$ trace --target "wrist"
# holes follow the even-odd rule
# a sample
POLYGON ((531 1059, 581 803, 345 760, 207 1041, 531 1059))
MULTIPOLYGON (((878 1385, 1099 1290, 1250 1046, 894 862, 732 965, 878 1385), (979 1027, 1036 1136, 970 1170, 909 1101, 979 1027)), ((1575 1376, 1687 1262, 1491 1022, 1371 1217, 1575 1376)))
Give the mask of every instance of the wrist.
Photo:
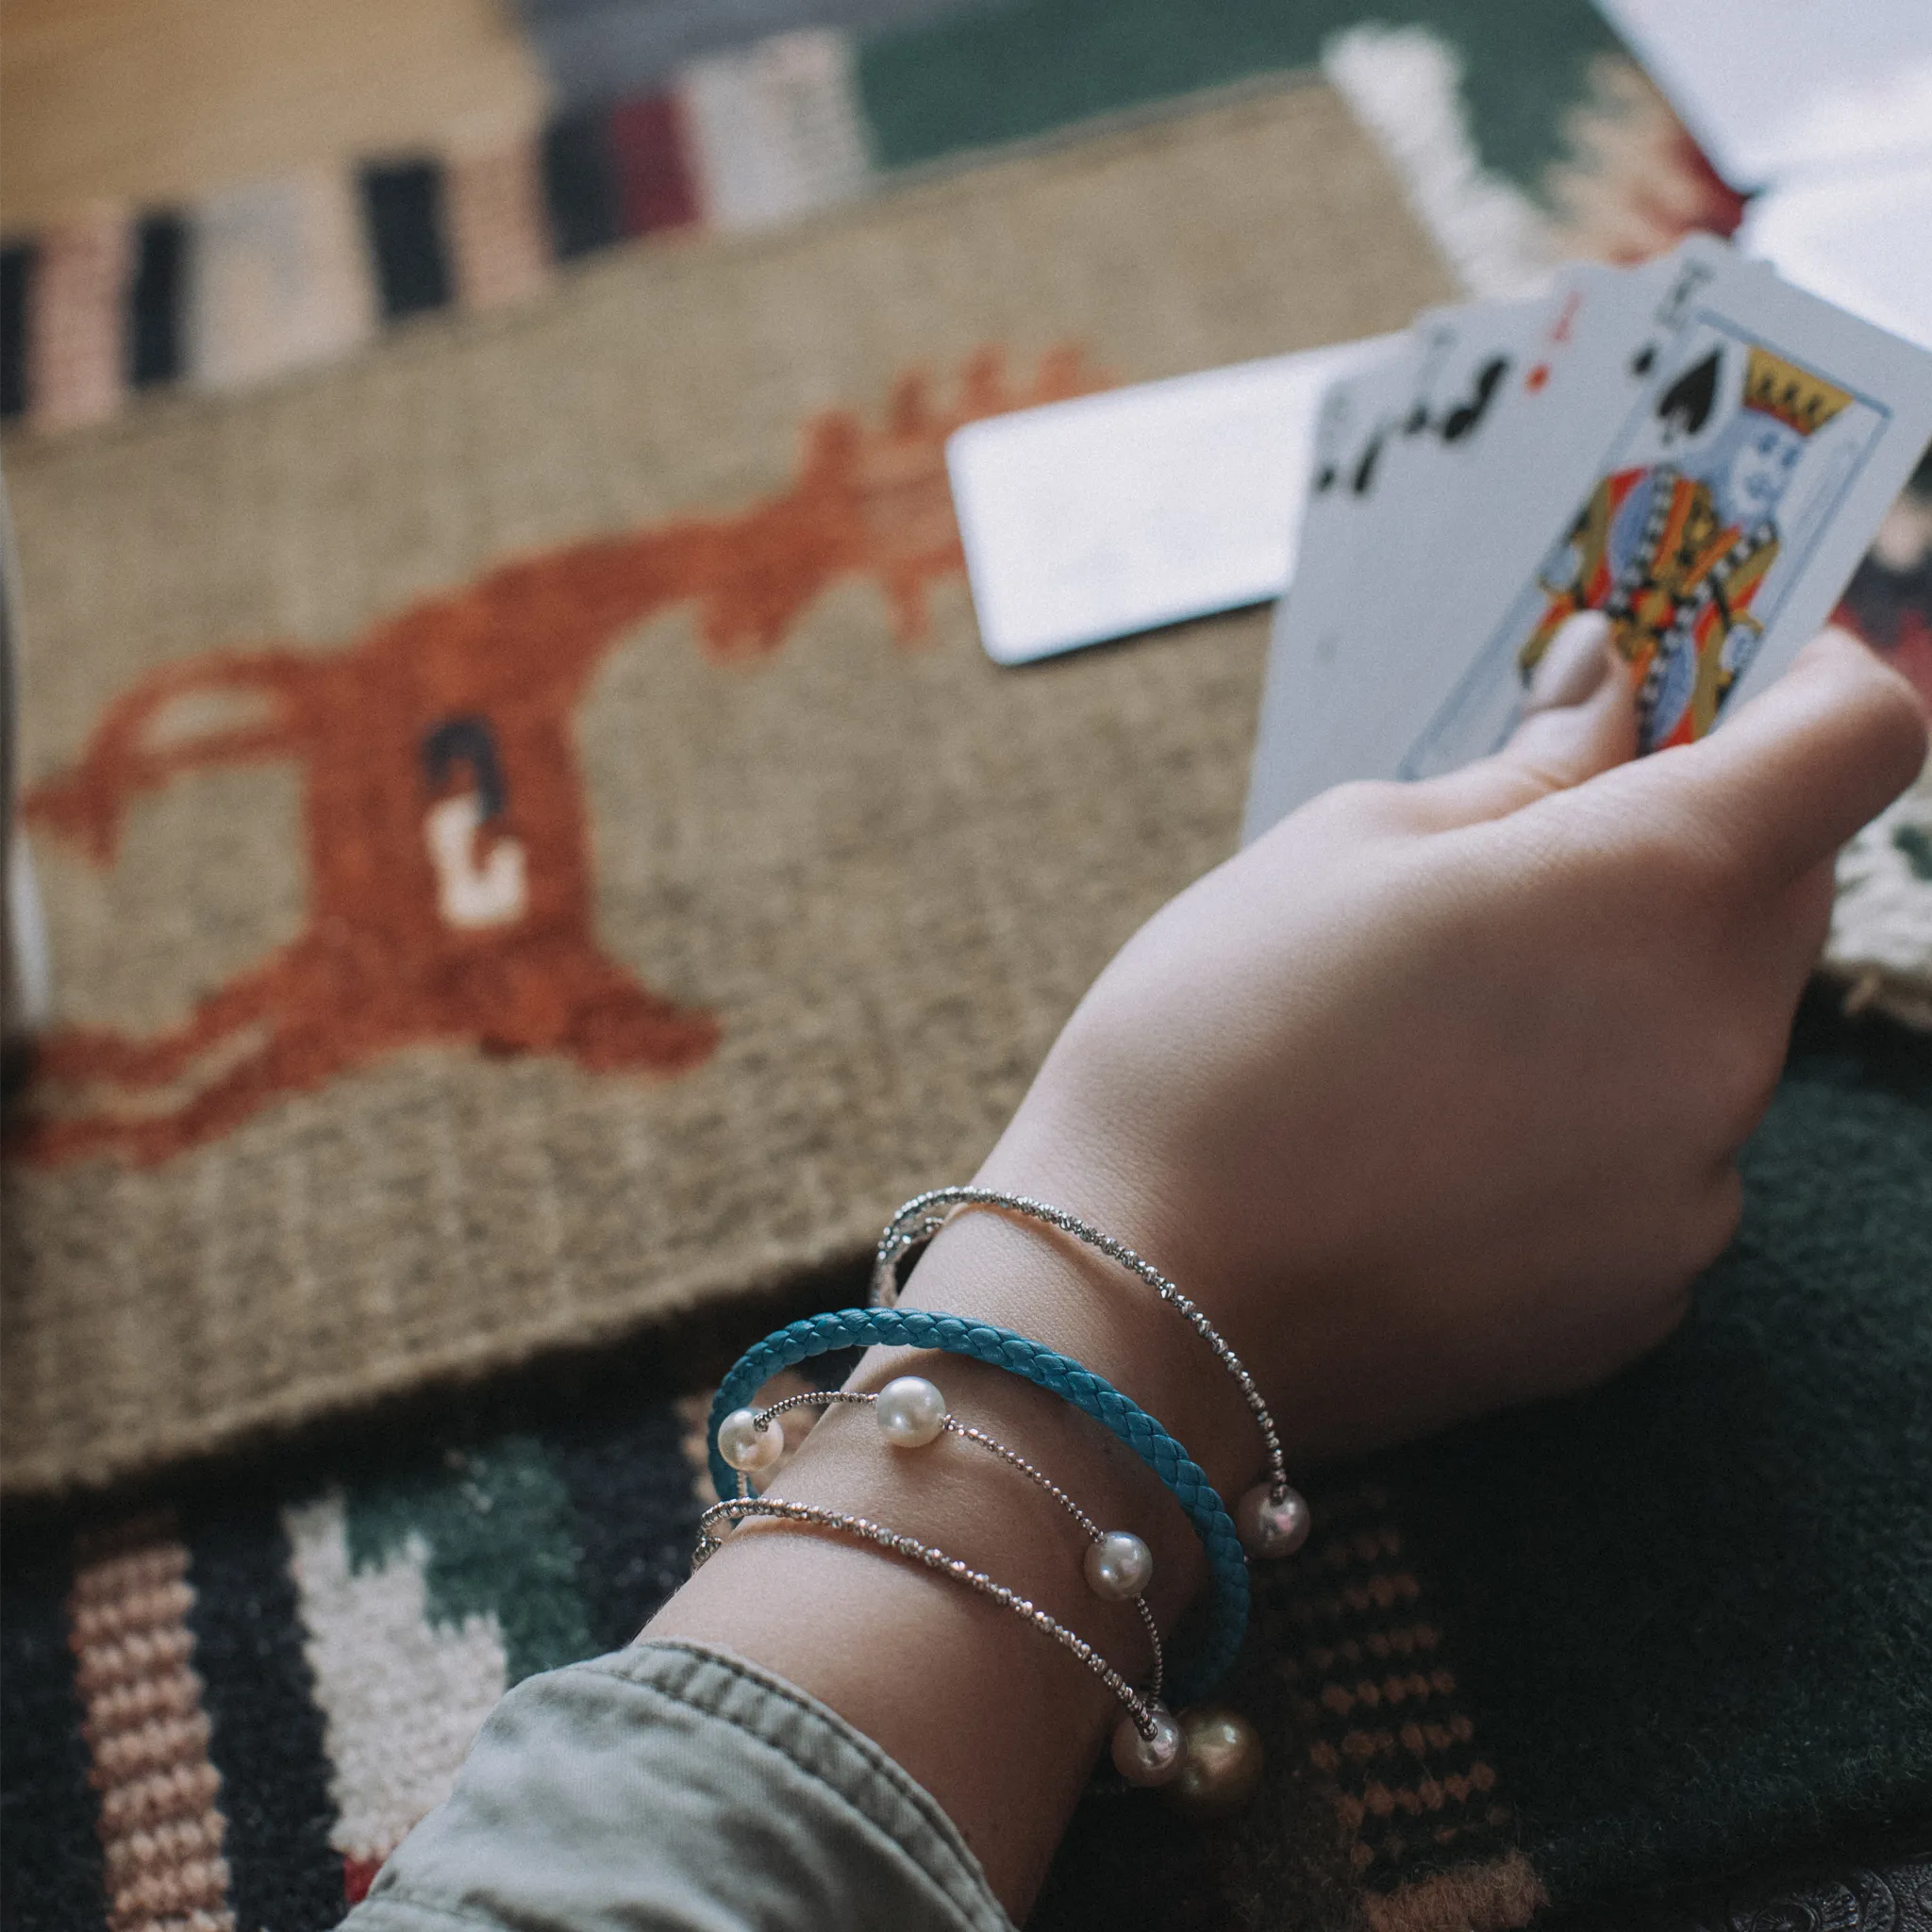
MULTIPOLYGON (((973 1185, 1033 1197, 1074 1213, 1131 1247, 1198 1306, 1253 1376, 1273 1414, 1291 1473, 1414 1432, 1401 1419, 1419 1407, 1407 1381, 1421 1366, 1391 1357, 1387 1298, 1379 1289, 1391 1246, 1370 1188, 1337 1174, 1314 1137, 1278 1149, 1260 1173, 1216 1122, 1150 1113, 1138 1091, 1113 1091, 1108 1057, 1078 1039, 1073 1023, 973 1185)), ((1207 1470, 1229 1506, 1260 1473, 1258 1432, 1230 1376, 1180 1315, 1124 1269, 1048 1227, 1014 1224, 996 1211, 961 1212, 935 1241, 922 1268, 961 1272, 961 1291, 984 1291, 1012 1317, 1007 1323, 1080 1358, 1083 1341, 1121 1369, 1117 1385, 1162 1421, 1207 1470), (1063 1336, 1028 1326, 1047 1314, 1072 1324, 1063 1336), (1028 1295, 1043 1296, 1036 1316, 1028 1295)), ((939 1307, 941 1275, 912 1276, 927 1305, 939 1307)))
MULTIPOLYGON (((1052 1225, 1000 1210, 968 1206, 958 1210, 928 1245, 906 1286, 901 1305, 971 1316, 1026 1335, 1073 1358, 1117 1388, 1162 1424, 1204 1472, 1229 1508, 1264 1469, 1263 1443, 1254 1414, 1214 1350, 1182 1313, 1129 1270, 1052 1225)), ((1022 1180, 989 1164, 973 1184, 1032 1196, 1078 1214, 1139 1251, 1150 1244, 1144 1221, 1091 1205, 1108 1193, 1086 1176, 1022 1180)), ((1204 1305, 1208 1321, 1220 1328, 1220 1312, 1204 1305)))

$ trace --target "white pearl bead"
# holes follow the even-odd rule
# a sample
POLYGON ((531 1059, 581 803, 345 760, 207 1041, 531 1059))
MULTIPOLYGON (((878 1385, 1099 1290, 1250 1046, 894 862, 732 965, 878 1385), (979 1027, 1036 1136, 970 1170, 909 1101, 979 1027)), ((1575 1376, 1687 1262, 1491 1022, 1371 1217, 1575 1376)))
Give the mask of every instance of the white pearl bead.
POLYGON ((915 1448, 928 1445, 941 1433, 947 1414, 945 1400, 939 1387, 924 1377, 908 1375, 893 1379, 879 1392, 874 1407, 875 1421, 883 1438, 895 1447, 915 1448))
POLYGON ((1154 1737, 1144 1738, 1130 1716, 1124 1714, 1113 1731, 1111 1752, 1116 1768, 1129 1784, 1145 1787, 1167 1784, 1179 1774, 1185 1757, 1185 1736, 1177 1721, 1163 1706, 1153 1707, 1154 1737))
POLYGON ((1096 1595, 1108 1600, 1124 1600, 1142 1594, 1153 1575, 1153 1554, 1142 1540, 1128 1531, 1111 1531, 1088 1545, 1083 1560, 1087 1581, 1096 1595))
POLYGON ((774 1418, 761 1430, 756 1426, 756 1411, 746 1407, 730 1412, 720 1425, 718 1436, 719 1453, 727 1465, 745 1474, 755 1474, 773 1467, 783 1455, 785 1444, 782 1424, 774 1418))
POLYGON ((1240 1541, 1251 1556, 1263 1558, 1285 1557, 1299 1549, 1307 1540, 1312 1523, 1307 1500, 1293 1489, 1285 1489, 1279 1498, 1273 1495, 1266 1482, 1250 1489, 1239 1501, 1235 1521, 1240 1541))

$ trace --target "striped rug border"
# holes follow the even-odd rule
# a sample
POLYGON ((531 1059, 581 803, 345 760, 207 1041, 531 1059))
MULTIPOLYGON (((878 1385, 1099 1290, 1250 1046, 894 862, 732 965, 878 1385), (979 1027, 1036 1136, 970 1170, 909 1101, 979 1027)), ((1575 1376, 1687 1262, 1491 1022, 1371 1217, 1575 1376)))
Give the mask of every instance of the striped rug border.
POLYGON ((872 192, 874 178, 847 34, 808 28, 691 63, 666 89, 522 130, 494 143, 375 157, 227 189, 167 208, 102 205, 46 229, 0 242, 0 419, 55 434, 110 419, 135 392, 178 383, 227 391, 341 354, 381 329, 443 309, 495 309, 542 294, 564 263, 628 242, 684 231, 730 232, 776 225, 872 192))
MULTIPOLYGON (((777 227, 932 173, 1039 142, 896 161, 861 69, 864 35, 827 25, 780 33, 691 61, 658 88, 497 138, 355 159, 269 181, 237 184, 173 208, 96 207, 31 235, 0 239, 0 420, 54 434, 110 420, 135 393, 175 384, 228 391, 344 355, 390 327, 441 310, 493 310, 541 296, 567 263, 628 242, 777 227)), ((1381 147, 1471 296, 1518 294, 1562 258, 1641 258, 1695 227, 1731 233, 1744 204, 1721 184, 1660 95, 1626 58, 1599 55, 1564 123, 1573 158, 1549 172, 1542 202, 1482 164, 1474 137, 1460 53, 1432 26, 1367 24, 1332 33, 1301 67, 1257 66, 1240 92, 1325 77, 1381 147)), ((1054 131, 1054 144, 1192 110, 1225 93, 1181 92, 1120 116, 1077 119, 1054 131)))

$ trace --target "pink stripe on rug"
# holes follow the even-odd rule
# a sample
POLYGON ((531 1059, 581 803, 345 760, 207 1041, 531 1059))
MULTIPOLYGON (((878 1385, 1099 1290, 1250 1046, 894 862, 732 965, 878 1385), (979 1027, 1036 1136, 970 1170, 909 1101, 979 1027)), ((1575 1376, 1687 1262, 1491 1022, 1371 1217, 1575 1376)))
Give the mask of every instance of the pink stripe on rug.
POLYGON ((533 297, 551 283, 553 267, 536 139, 527 132, 508 145, 488 151, 453 154, 445 160, 444 187, 447 231, 459 300, 475 310, 501 308, 533 297))
POLYGON ((122 407, 125 389, 125 300, 132 265, 132 229, 124 209, 102 206, 50 227, 41 238, 40 255, 32 279, 26 341, 28 416, 35 427, 48 431, 67 430, 108 420, 122 407))
POLYGON ((201 1680, 192 1668, 194 1640, 186 1618, 195 1597, 188 1578, 189 1554, 164 1518, 134 1522, 80 1551, 69 1607, 70 1635, 99 1812, 108 1932, 234 1932, 223 1848, 225 1823, 217 1802, 221 1779, 208 1756, 208 1722, 201 1703, 201 1680))

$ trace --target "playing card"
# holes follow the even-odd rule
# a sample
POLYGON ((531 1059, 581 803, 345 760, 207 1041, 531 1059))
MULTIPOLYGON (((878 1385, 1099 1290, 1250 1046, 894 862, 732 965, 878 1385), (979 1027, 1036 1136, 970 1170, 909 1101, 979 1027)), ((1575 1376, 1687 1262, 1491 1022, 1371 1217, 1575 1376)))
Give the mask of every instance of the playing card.
MULTIPOLYGON (((1357 538, 1374 537, 1377 480, 1412 385, 1418 352, 1411 339, 1402 339, 1370 365, 1332 383, 1316 419, 1314 458, 1293 579, 1276 609, 1260 711, 1259 732, 1247 808, 1249 820, 1263 811, 1268 824, 1302 800, 1290 791, 1326 769, 1332 709, 1349 699, 1345 667, 1353 661, 1355 621, 1360 616, 1360 574, 1375 564, 1358 554, 1357 538)), ((1313 791, 1333 779, 1318 778, 1313 791)))
POLYGON ((1540 319, 1508 305, 1424 317, 1406 349, 1332 391, 1320 422, 1300 576, 1276 617, 1245 823, 1249 839, 1326 786, 1352 778, 1428 776, 1494 750, 1515 725, 1529 677, 1562 621, 1580 609, 1605 609, 1639 686, 1642 748, 1687 742, 1712 729, 1731 704, 1771 680, 1824 618, 1932 430, 1932 357, 1790 287, 1712 238, 1694 238, 1672 257, 1633 271, 1578 268, 1562 276, 1540 319))
POLYGON ((1665 92, 1717 169, 1735 188, 1757 189, 1817 168, 1932 147, 1932 8, 1924 0, 1857 0, 1855 5, 1810 0, 1598 0, 1599 5, 1665 92))
POLYGON ((1573 268, 1542 306, 1473 305, 1466 328, 1456 330, 1456 310, 1433 314, 1404 348, 1334 395, 1354 401, 1352 432, 1331 490, 1312 484, 1297 583, 1276 616, 1244 822, 1249 840, 1327 786, 1357 776, 1388 776, 1499 616, 1511 568, 1533 569, 1539 551, 1522 555, 1524 528, 1540 532, 1557 502, 1585 486, 1591 445, 1610 434, 1661 348, 1686 322, 1693 294, 1729 263, 1724 245, 1702 237, 1675 256, 1635 271, 1573 268), (1406 458, 1434 495, 1396 517, 1383 514, 1382 486, 1399 496, 1406 458), (1430 450, 1427 423, 1464 432, 1430 450), (1402 430, 1422 421, 1423 433, 1404 439, 1402 430))
MULTIPOLYGON (((1932 146, 1924 155, 1880 170, 1837 172, 1771 191, 1752 201, 1739 241, 1751 253, 1766 258, 1786 280, 1932 350, 1932 146)), ((1932 143, 1932 110, 1928 110, 1927 140, 1932 143)))
POLYGON ((1535 300, 1464 305, 1426 311, 1414 325, 1407 397, 1383 454, 1372 502, 1382 542, 1374 548, 1374 624, 1350 639, 1349 678, 1376 685, 1417 648, 1420 634, 1432 624, 1446 567, 1479 550, 1484 541, 1484 493, 1471 487, 1484 473, 1491 440, 1513 408, 1537 408, 1542 399, 1526 389, 1524 378, 1543 344, 1550 304, 1535 300))
POLYGON ((1723 276, 1769 275, 1740 263, 1733 251, 1710 236, 1695 236, 1665 258, 1628 271, 1581 264, 1565 273, 1548 305, 1534 352, 1500 395, 1482 437, 1480 475, 1466 463, 1458 490, 1465 499, 1460 546, 1436 560, 1429 610, 1445 650, 1457 658, 1479 642, 1498 614, 1491 605, 1513 561, 1534 562, 1522 547, 1558 502, 1583 488, 1593 454, 1613 431, 1689 322, 1700 294, 1723 276))
POLYGON ((1332 656, 1341 646, 1341 630, 1351 615, 1357 542, 1377 526, 1375 514, 1418 353, 1413 338, 1404 336, 1388 344, 1374 359, 1332 383, 1316 416, 1314 469, 1308 484, 1295 580, 1286 602, 1295 609, 1297 623, 1317 642, 1318 655, 1332 656))
POLYGON ((1384 351, 1385 338, 1237 365, 1005 414, 965 425, 948 441, 947 463, 981 640, 994 661, 1014 665, 1072 648, 1279 596, 1292 568, 1316 409, 1330 379, 1384 351))
POLYGON ((1528 678, 1560 623, 1580 609, 1605 610, 1617 646, 1640 679, 1641 749, 1689 742, 1711 730, 1725 708, 1773 679, 1825 618, 1932 433, 1932 356, 1744 265, 1698 290, 1683 325, 1610 436, 1597 444, 1585 488, 1561 493, 1562 519, 1532 569, 1511 569, 1507 598, 1498 620, 1393 765, 1398 776, 1429 776, 1495 749, 1513 725, 1528 678))

